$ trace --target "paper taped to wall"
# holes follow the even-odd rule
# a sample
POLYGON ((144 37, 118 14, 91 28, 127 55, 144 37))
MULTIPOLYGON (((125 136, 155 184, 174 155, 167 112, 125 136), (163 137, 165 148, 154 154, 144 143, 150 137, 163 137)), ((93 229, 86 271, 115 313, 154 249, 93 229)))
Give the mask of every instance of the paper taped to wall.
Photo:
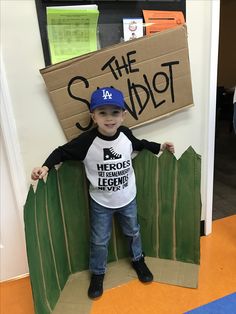
POLYGON ((47 29, 50 52, 51 63, 53 64, 97 50, 97 24, 99 12, 97 9, 97 5, 83 5, 79 6, 67 6, 47 7, 47 29))
POLYGON ((185 22, 184 16, 182 11, 169 11, 149 10, 143 10, 143 13, 145 21, 146 31, 146 35, 151 35, 154 33, 162 31, 167 29, 176 27, 177 26, 183 25, 185 22))

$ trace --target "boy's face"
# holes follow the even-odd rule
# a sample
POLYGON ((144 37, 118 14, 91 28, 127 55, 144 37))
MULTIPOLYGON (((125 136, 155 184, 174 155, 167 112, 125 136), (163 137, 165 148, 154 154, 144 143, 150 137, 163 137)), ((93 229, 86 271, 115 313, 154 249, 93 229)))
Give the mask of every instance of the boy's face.
POLYGON ((111 136, 115 135, 117 130, 120 126, 124 119, 125 113, 121 108, 111 105, 106 105, 95 109, 91 114, 93 121, 98 125, 98 129, 100 133, 106 136, 111 136))

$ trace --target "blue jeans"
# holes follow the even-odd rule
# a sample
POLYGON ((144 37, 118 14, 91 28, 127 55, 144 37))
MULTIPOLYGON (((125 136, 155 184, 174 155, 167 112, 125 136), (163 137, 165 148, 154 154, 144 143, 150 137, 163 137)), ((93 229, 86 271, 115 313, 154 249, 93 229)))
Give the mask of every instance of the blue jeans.
POLYGON ((127 205, 123 207, 119 208, 107 208, 97 203, 91 198, 90 205, 90 260, 89 265, 90 271, 94 274, 104 274, 106 270, 107 259, 108 251, 108 246, 111 234, 112 228, 112 223, 113 215, 115 214, 121 227, 124 234, 127 237, 129 246, 130 254, 133 261, 139 260, 142 255, 142 251, 140 231, 140 227, 137 220, 137 214, 136 199, 135 199, 127 205))

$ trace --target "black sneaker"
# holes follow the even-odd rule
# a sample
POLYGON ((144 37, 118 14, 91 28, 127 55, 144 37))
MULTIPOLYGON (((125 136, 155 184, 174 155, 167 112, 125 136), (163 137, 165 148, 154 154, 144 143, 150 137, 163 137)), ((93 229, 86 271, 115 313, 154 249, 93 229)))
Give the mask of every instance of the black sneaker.
POLYGON ((145 263, 144 259, 144 255, 142 255, 142 257, 137 261, 132 261, 132 265, 136 272, 140 281, 145 283, 154 281, 153 280, 153 276, 152 274, 145 263))
POLYGON ((98 275, 92 274, 90 284, 88 291, 88 296, 92 299, 100 297, 103 293, 103 286, 104 274, 98 275))

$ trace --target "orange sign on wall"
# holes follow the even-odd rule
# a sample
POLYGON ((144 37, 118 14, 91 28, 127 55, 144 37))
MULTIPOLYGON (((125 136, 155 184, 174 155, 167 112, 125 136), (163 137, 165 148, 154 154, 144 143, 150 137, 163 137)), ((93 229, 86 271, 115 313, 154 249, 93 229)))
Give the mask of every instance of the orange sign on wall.
POLYGON ((180 11, 168 11, 148 10, 143 10, 143 13, 145 21, 146 31, 146 35, 150 35, 154 33, 159 32, 163 30, 176 27, 185 23, 184 14, 180 11))

